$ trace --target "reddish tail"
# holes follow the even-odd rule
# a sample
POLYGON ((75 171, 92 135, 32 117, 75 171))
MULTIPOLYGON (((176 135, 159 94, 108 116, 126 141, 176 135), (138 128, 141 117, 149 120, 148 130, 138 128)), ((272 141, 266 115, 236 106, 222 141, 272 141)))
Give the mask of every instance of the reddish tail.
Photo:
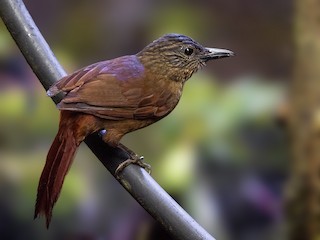
POLYGON ((34 219, 39 215, 45 215, 47 228, 49 227, 50 222, 52 215, 52 211, 53 207, 59 196, 63 183, 65 177, 73 161, 74 156, 77 148, 80 143, 78 143, 75 137, 71 126, 68 126, 67 121, 64 124, 64 120, 61 113, 61 118, 60 123, 59 130, 52 144, 47 156, 46 162, 39 181, 37 197, 35 208, 35 212, 34 219))

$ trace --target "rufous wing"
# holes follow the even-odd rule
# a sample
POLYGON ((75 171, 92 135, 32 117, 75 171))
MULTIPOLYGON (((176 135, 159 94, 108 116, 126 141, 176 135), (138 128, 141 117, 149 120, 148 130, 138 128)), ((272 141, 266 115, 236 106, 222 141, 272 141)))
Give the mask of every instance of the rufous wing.
POLYGON ((52 96, 62 92, 67 93, 57 107, 61 110, 66 110, 82 112, 94 115, 106 119, 114 120, 131 119, 137 119, 158 118, 168 114, 168 109, 165 105, 168 100, 171 96, 171 92, 156 86, 152 79, 147 79, 145 75, 143 66, 136 66, 142 63, 136 61, 136 59, 129 59, 128 55, 124 60, 120 58, 110 61, 100 62, 80 70, 62 79, 49 89, 48 95, 52 96))

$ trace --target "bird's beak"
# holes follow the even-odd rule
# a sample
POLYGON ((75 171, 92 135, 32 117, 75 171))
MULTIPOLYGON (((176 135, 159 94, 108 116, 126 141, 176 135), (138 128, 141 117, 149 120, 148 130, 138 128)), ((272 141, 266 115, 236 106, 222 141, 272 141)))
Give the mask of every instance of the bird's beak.
POLYGON ((205 52, 202 58, 203 59, 206 61, 214 59, 217 59, 227 57, 234 56, 234 53, 231 51, 226 49, 210 48, 205 48, 206 51, 205 52))

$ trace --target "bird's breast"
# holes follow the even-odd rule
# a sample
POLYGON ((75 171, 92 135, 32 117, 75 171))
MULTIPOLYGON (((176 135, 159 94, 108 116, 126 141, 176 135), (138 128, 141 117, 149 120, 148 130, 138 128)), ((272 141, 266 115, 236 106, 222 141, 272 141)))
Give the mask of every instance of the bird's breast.
POLYGON ((163 83, 164 86, 162 86, 158 87, 158 96, 157 107, 158 107, 156 112, 155 115, 161 118, 166 116, 167 115, 175 108, 179 101, 182 93, 183 84, 182 83, 170 81, 169 83, 163 83))

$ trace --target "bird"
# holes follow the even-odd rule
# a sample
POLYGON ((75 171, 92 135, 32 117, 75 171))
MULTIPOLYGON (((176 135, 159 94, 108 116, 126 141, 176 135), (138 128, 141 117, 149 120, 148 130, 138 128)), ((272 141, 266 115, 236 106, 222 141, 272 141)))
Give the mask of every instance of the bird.
POLYGON ((60 117, 59 128, 47 155, 46 162, 39 180, 35 208, 34 219, 43 214, 46 218, 46 225, 48 229, 52 216, 52 210, 60 194, 65 177, 72 163, 77 149, 81 143, 88 135, 103 131, 102 140, 107 144, 113 147, 119 147, 121 138, 126 134, 145 127, 165 117, 173 110, 180 100, 184 85, 189 78, 210 60, 233 56, 233 52, 227 49, 211 48, 204 47, 190 37, 175 33, 170 33, 162 36, 152 42, 136 54, 123 56, 114 59, 102 61, 92 64, 64 77, 52 85, 46 93, 50 98, 62 92, 64 96, 57 106, 60 111, 60 117))

